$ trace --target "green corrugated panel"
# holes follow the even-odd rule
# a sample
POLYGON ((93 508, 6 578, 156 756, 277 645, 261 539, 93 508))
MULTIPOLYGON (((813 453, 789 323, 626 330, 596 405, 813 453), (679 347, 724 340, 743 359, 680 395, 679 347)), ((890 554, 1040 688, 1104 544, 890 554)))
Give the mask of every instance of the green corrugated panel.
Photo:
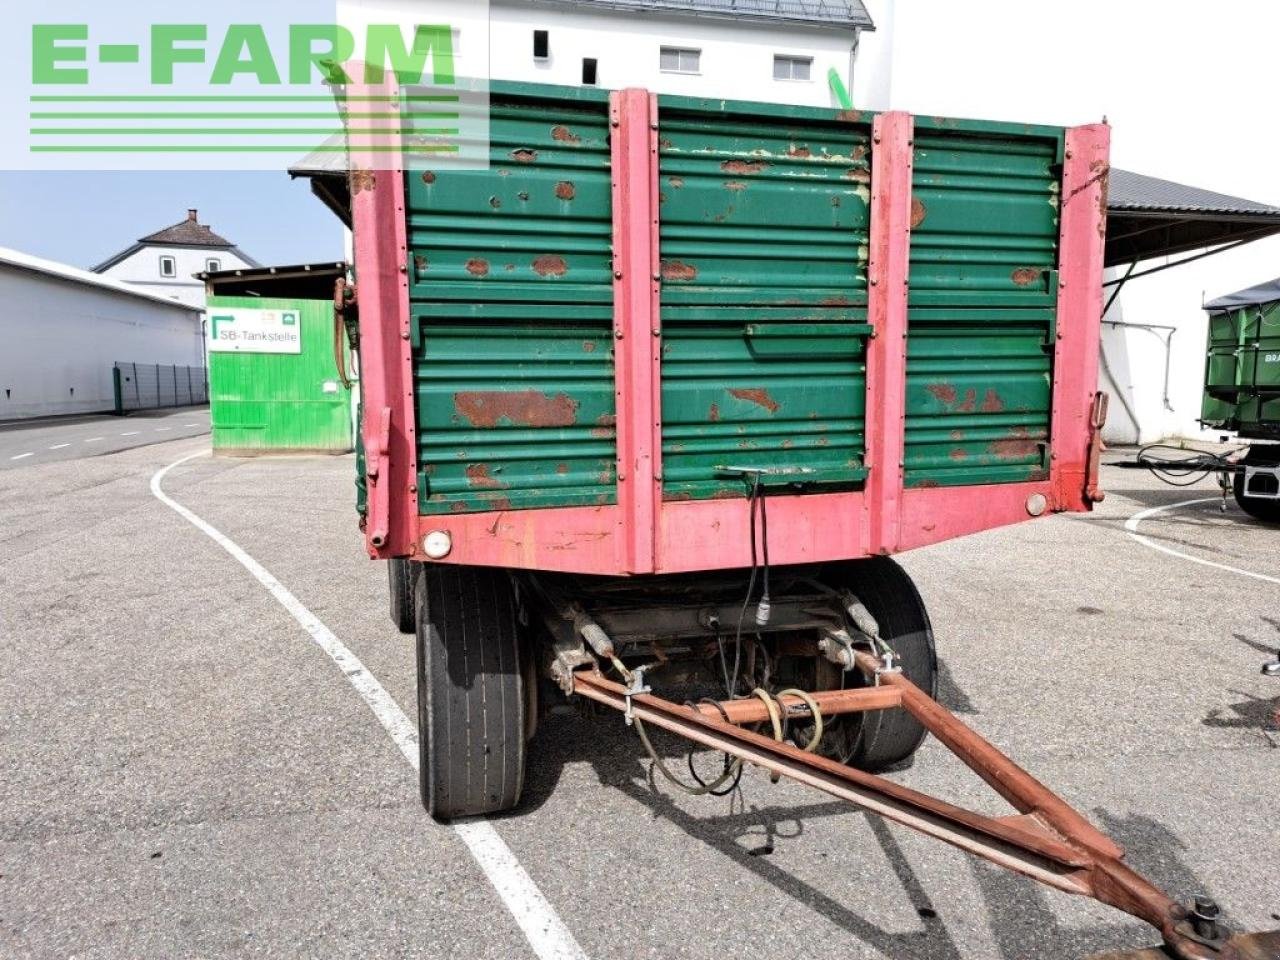
POLYGON ((1280 302, 1260 306, 1251 306, 1211 315, 1209 321, 1204 401, 1202 407, 1202 419, 1219 428, 1239 431, 1246 436, 1274 436, 1280 433, 1280 302))
POLYGON ((719 467, 760 467, 812 489, 857 485, 864 477, 866 270, 869 217, 869 123, 838 119, 834 111, 660 96, 660 249, 662 265, 662 397, 664 494, 669 500, 744 495, 744 483, 719 467))
POLYGON ((1056 314, 1061 133, 1051 129, 918 118, 915 136, 909 314, 906 451, 907 486, 954 485, 1012 482, 1046 477, 1051 394, 1051 367, 1056 314))
POLYGON ((209 370, 213 449, 225 452, 315 451, 348 452, 352 447, 350 392, 339 384, 333 353, 333 302, 226 296, 210 298, 209 308, 298 309, 301 328, 301 352, 297 354, 241 353, 210 352, 209 370))
POLYGON ((489 171, 432 171, 407 174, 420 465, 423 513, 613 503, 616 451, 612 337, 611 190, 607 97, 599 91, 506 93, 496 86, 491 101, 489 171))

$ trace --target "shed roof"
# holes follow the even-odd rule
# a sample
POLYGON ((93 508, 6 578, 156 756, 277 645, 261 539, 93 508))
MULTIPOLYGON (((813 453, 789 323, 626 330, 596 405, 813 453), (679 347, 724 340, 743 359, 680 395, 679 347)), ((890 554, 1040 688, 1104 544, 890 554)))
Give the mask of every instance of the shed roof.
POLYGON ((6 265, 14 268, 92 287, 102 290, 196 313, 202 312, 200 308, 171 299, 145 292, 127 283, 54 261, 41 258, 12 249, 0 247, 0 265, 6 265))
POLYGON ((343 260, 317 263, 272 266, 198 273, 197 277, 205 282, 208 296, 237 296, 321 300, 332 300, 335 294, 335 280, 347 276, 348 266, 343 260))
POLYGON ((1106 262, 1108 266, 1261 238, 1280 232, 1280 207, 1270 205, 1112 167, 1110 178, 1106 248, 1106 262))
POLYGON ((812 24, 874 31, 874 23, 861 0, 536 0, 540 3, 566 3, 597 8, 604 7, 631 12, 662 12, 714 17, 812 24))

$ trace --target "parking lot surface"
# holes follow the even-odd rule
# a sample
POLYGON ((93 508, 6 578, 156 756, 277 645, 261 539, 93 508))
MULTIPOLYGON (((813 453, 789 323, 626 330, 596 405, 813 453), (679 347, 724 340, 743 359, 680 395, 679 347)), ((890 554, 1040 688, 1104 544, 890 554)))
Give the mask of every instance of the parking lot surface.
POLYGON ((70 461, 183 438, 207 435, 211 429, 208 406, 140 412, 121 417, 104 415, 0 423, 0 470, 25 468, 42 463, 70 461))
MULTIPOLYGON (((0 957, 534 957, 527 930, 456 831, 433 823, 419 807, 415 772, 345 674, 243 563, 151 492, 153 474, 208 444, 199 438, 0 471, 0 957)), ((1216 897, 1237 929, 1280 928, 1280 751, 1275 719, 1280 682, 1258 672, 1280 642, 1280 532, 1209 501, 1152 513, 1138 523, 1141 544, 1124 527, 1136 513, 1215 495, 1209 483, 1188 491, 1164 487, 1145 473, 1105 469, 1109 497, 1094 515, 1055 517, 910 553, 902 558, 929 606, 943 663, 941 700, 1122 843, 1132 864, 1181 900, 1203 891, 1216 897)), ((491 823, 583 956, 677 958, 1067 958, 1154 942, 1144 925, 1090 901, 1054 892, 807 790, 750 770, 735 798, 691 799, 654 780, 634 734, 614 715, 589 718, 566 712, 548 718, 532 743, 523 808, 491 823)), ((224 459, 199 456, 170 470, 162 491, 240 547, 353 653, 409 717, 415 716, 413 643, 388 621, 384 567, 365 558, 354 520, 351 458, 224 459)), ((983 784, 931 740, 899 781, 985 812, 1005 812, 983 784)))

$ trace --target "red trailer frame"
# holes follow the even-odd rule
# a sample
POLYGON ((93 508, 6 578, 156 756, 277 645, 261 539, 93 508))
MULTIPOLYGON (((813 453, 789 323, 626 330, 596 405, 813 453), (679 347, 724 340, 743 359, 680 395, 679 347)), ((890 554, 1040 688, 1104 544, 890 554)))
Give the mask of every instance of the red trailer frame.
MULTIPOLYGON (((618 399, 616 505, 419 516, 403 169, 361 170, 352 174, 352 203, 359 287, 365 444, 368 487, 367 549, 372 557, 423 559, 422 538, 431 531, 446 531, 453 544, 443 563, 612 575, 690 572, 750 566, 749 512, 736 500, 664 501, 662 494, 659 241, 657 96, 643 89, 626 89, 610 96, 613 203, 615 386, 618 399)), ((1020 483, 907 489, 903 488, 908 270, 911 233, 913 120, 908 113, 890 112, 873 117, 868 318, 874 330, 867 354, 867 483, 863 491, 769 496, 769 509, 779 534, 769 544, 773 564, 798 564, 894 553, 1056 512, 1087 511, 1100 498, 1095 474, 1102 407, 1096 391, 1110 129, 1104 123, 1067 129, 1061 187, 1056 343, 1054 351, 1048 480, 1020 483)))

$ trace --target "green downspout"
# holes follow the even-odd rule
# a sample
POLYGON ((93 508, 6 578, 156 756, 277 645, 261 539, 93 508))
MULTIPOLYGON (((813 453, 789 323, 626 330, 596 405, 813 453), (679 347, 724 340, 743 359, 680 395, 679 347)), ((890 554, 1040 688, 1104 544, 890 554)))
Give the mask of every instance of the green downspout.
POLYGON ((828 73, 828 83, 838 104, 842 109, 849 110, 853 109, 852 99, 846 86, 835 67, 830 67, 828 73))

